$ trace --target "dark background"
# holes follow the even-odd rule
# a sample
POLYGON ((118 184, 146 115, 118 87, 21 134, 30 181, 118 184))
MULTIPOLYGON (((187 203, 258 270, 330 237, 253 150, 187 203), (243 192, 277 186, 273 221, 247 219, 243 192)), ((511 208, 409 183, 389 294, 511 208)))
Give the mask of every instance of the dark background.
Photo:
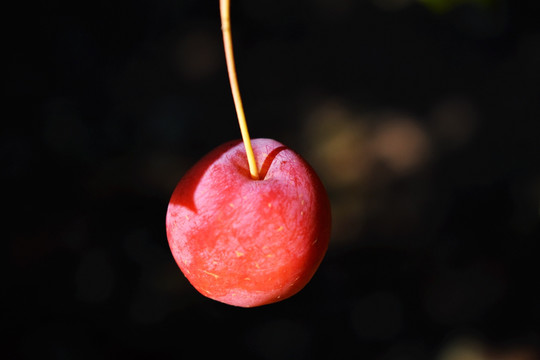
POLYGON ((221 44, 218 1, 54 1, 5 5, 4 15, 5 105, 1 132, 4 223, 7 235, 3 327, 7 333, 3 359, 119 359, 239 358, 260 359, 350 359, 533 360, 540 335, 539 257, 540 221, 540 29, 536 1, 397 0, 233 1, 232 22, 239 79, 252 137, 272 137, 290 146, 311 162, 328 189, 335 223, 328 253, 315 277, 300 294, 280 303, 253 309, 234 308, 205 298, 188 285, 169 252, 164 222, 169 197, 183 173, 210 149, 239 136, 221 44))

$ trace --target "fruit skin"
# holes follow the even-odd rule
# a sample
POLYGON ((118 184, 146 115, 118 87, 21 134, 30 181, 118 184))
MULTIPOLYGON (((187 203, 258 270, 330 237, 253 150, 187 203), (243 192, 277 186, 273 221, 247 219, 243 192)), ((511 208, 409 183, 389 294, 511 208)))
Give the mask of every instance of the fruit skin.
POLYGON ((250 175, 244 146, 241 141, 228 142, 213 150, 192 167, 179 182, 171 197, 166 218, 167 235, 172 254, 187 279, 202 294, 215 300, 235 306, 250 307, 273 303, 288 298, 302 289, 311 279, 323 258, 329 243, 331 223, 330 205, 325 189, 312 168, 297 154, 277 141, 269 139, 252 139, 252 145, 261 174, 261 180, 253 180, 250 175))

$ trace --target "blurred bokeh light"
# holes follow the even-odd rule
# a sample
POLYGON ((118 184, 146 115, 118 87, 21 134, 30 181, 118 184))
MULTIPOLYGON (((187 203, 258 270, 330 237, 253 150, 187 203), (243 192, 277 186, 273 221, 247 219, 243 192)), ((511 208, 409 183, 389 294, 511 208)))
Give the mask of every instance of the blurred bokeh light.
POLYGON ((176 359, 181 358, 447 360, 538 360, 540 301, 538 290, 540 222, 540 103, 538 99, 540 52, 540 26, 537 2, 494 0, 400 0, 232 1, 232 18, 238 74, 251 136, 276 138, 301 154, 315 167, 329 192, 333 211, 333 232, 329 251, 317 274, 303 291, 282 303, 254 309, 238 309, 204 298, 189 285, 171 257, 165 233, 165 214, 170 194, 185 171, 207 152, 226 141, 239 138, 222 49, 217 1, 161 1, 148 2, 8 3, 5 82, 6 104, 0 140, 5 196, 7 265, 3 322, 7 333, 5 359, 176 359))

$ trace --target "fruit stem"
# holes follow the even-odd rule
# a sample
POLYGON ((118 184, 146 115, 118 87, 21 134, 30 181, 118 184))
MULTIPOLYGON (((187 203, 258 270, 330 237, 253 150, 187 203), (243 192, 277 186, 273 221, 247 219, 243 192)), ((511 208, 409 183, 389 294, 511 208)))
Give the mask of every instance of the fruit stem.
POLYGON ((220 11, 224 46, 228 73, 235 107, 248 161, 251 177, 255 180, 259 180, 259 173, 251 143, 246 121, 239 89, 234 60, 230 21, 230 0, 220 0, 220 11))

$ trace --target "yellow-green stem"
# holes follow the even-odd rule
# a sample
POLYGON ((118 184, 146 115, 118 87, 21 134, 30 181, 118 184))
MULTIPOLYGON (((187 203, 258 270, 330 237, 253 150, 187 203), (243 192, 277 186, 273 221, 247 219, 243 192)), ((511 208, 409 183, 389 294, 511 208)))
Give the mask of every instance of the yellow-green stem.
POLYGON ((246 121, 239 89, 235 66, 232 42, 230 20, 230 0, 220 0, 220 10, 224 45, 228 72, 232 93, 237 115, 242 137, 246 151, 251 177, 257 181, 259 178, 259 173, 251 143, 246 121))

